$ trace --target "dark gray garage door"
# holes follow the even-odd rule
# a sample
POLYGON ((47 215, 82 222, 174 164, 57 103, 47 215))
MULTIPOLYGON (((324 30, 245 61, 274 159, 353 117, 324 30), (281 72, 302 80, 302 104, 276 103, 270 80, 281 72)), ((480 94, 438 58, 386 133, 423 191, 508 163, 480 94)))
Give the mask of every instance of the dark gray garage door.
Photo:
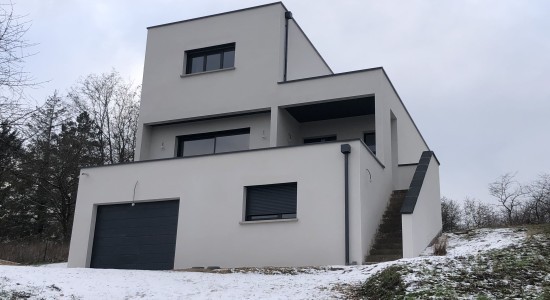
POLYGON ((130 204, 102 205, 98 206, 92 252, 91 263, 92 268, 136 269, 155 270, 166 270, 173 269, 177 228, 179 200, 148 202, 136 203, 134 207, 130 204))

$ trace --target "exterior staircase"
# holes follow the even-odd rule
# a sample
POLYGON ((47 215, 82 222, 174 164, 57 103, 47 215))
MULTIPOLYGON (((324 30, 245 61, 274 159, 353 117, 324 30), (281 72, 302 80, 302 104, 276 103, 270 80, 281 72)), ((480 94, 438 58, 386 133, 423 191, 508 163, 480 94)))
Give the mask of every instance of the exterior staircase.
POLYGON ((390 202, 384 214, 382 222, 379 227, 374 243, 368 255, 364 261, 368 264, 396 260, 403 257, 402 242, 402 230, 401 213, 400 211, 405 197, 408 190, 394 190, 391 196, 390 202))

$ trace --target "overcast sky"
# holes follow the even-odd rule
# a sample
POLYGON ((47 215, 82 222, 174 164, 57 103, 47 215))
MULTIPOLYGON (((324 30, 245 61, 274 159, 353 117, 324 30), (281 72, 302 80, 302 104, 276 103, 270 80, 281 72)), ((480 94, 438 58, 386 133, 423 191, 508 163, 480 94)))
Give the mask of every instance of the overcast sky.
MULTIPOLYGON (((542 172, 550 172, 550 1, 514 0, 472 1, 436 0, 430 1, 291 0, 283 2, 335 72, 339 72, 383 66, 430 147, 440 159, 441 194, 461 201, 467 196, 488 201, 487 184, 506 172, 518 172, 518 179, 529 182, 542 172)), ((39 81, 49 81, 27 93, 40 103, 56 89, 63 93, 80 78, 89 74, 107 72, 114 68, 127 78, 141 84, 146 38, 146 27, 186 19, 264 4, 273 1, 235 0, 204 0, 198 1, 152 0, 18 0, 14 10, 33 22, 26 37, 37 45, 31 50, 38 53, 26 61, 26 69, 39 81)))

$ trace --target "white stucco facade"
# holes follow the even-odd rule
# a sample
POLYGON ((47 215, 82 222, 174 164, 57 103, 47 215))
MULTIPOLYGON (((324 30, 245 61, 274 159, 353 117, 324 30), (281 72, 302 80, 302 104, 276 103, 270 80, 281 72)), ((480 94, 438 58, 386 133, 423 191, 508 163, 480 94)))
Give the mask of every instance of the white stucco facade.
MULTIPOLYGON (((429 148, 382 68, 334 74, 294 20, 285 18, 287 10, 281 2, 218 15, 151 27, 148 32, 136 156, 137 163, 83 169, 80 179, 69 259, 69 267, 89 267, 93 249, 97 206, 112 204, 179 199, 174 269, 202 266, 238 267, 243 266, 301 266, 345 263, 345 230, 344 187, 349 191, 349 263, 363 263, 371 247, 392 191, 408 188, 421 154, 429 148), (246 221, 245 216, 246 187, 290 182, 297 183, 296 218, 261 221, 246 221), (183 157, 177 150, 183 138, 246 128, 249 140, 245 151, 183 157), (188 50, 234 43, 234 66, 213 71, 185 74, 188 50), (344 155, 340 150, 342 144, 350 144, 348 182, 344 173, 344 155), (376 154, 371 153, 363 139, 365 133, 375 133, 376 154), (326 143, 306 145, 304 138, 335 137, 326 143)), ((441 230, 439 199, 439 165, 430 167, 425 189, 418 201, 419 213, 403 219, 404 255, 413 256, 441 230), (420 224, 417 218, 440 219, 428 224, 420 224)))

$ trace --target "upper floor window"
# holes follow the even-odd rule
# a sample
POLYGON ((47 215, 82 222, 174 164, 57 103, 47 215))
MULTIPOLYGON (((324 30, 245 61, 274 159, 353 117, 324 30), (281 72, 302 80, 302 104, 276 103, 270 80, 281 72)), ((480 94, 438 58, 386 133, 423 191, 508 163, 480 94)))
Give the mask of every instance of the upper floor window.
POLYGON ((329 136, 320 137, 312 138, 305 138, 304 140, 304 144, 320 143, 332 141, 336 141, 336 135, 333 135, 329 136))
POLYGON ((186 74, 196 73, 215 70, 230 68, 234 67, 235 53, 235 43, 228 44, 204 48, 186 51, 186 74))
POLYGON ((245 129, 240 129, 225 131, 206 133, 187 135, 178 137, 177 156, 181 157, 210 154, 236 151, 247 150, 249 149, 250 132, 250 128, 243 128, 245 129))

